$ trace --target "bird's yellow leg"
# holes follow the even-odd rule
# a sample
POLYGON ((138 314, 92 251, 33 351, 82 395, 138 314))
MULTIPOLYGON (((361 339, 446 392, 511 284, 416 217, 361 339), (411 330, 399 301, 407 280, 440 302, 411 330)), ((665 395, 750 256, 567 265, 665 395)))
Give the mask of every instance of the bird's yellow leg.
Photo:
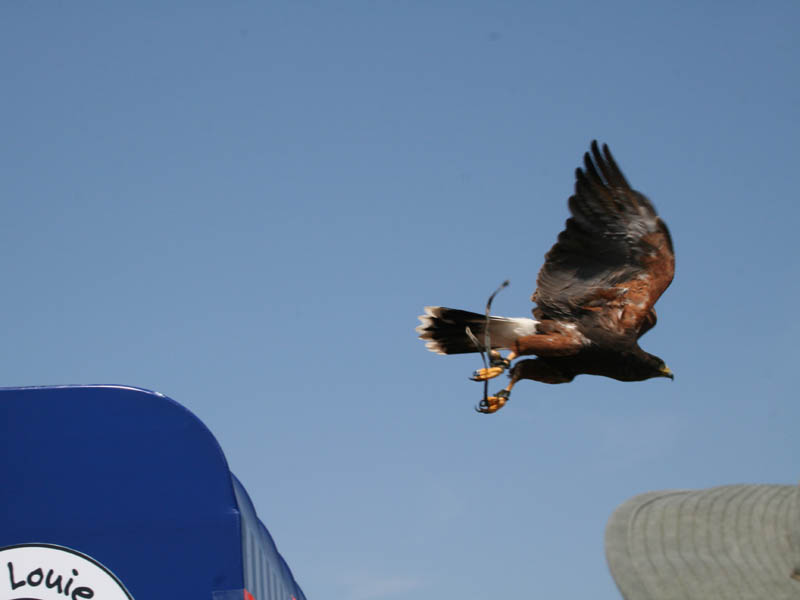
POLYGON ((517 356, 512 350, 506 358, 502 357, 499 352, 495 350, 489 351, 490 363, 490 367, 476 370, 470 378, 474 381, 483 381, 494 378, 502 374, 506 369, 510 367, 510 364, 517 356))

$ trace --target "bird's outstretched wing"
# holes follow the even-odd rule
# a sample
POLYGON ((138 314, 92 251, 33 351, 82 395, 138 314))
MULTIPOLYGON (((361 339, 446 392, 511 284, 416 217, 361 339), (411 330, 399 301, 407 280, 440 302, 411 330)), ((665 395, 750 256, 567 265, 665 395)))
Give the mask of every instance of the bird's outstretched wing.
POLYGON ((595 140, 591 145, 591 153, 584 154, 584 169, 576 169, 575 194, 568 200, 571 215, 557 242, 547 254, 537 279, 537 288, 532 297, 537 304, 534 314, 539 318, 565 319, 583 322, 586 326, 609 335, 635 339, 655 324, 654 304, 672 281, 674 273, 674 253, 671 238, 666 225, 658 216, 651 202, 642 194, 632 189, 614 160, 607 146, 603 145, 602 154, 595 140))

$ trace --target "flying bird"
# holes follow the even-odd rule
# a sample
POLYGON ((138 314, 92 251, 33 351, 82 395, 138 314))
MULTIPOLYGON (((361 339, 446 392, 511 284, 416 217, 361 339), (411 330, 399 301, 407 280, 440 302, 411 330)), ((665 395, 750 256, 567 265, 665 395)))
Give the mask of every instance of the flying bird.
POLYGON ((512 388, 519 380, 526 379, 553 384, 570 382, 579 374, 599 375, 622 381, 640 381, 656 377, 673 378, 673 374, 661 358, 645 352, 639 345, 638 339, 656 324, 657 317, 654 305, 673 279, 675 262, 671 234, 648 198, 631 187, 605 144, 601 150, 595 140, 584 155, 583 166, 575 171, 575 193, 567 200, 571 215, 553 247, 547 253, 532 297, 534 318, 509 318, 438 306, 426 306, 417 330, 429 350, 441 354, 455 354, 487 351, 490 361, 489 366, 474 372, 472 380, 487 381, 509 370, 510 383, 501 391, 484 399, 477 408, 479 412, 494 413, 507 403, 512 388), (521 356, 536 356, 514 363, 521 356), (482 341, 490 340, 487 348, 482 341))

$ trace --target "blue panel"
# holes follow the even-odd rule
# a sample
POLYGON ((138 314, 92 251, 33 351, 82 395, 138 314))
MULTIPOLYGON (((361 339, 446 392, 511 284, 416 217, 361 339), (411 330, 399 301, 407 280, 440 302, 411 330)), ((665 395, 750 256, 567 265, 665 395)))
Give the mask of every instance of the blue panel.
POLYGON ((287 564, 278 551, 272 537, 257 516, 251 500, 241 483, 233 476, 234 489, 241 514, 244 563, 245 571, 245 586, 256 600, 306 600, 305 596, 295 580, 287 564))
POLYGON ((104 386, 80 387, 0 389, 0 463, 3 467, 0 501, 0 546, 37 542, 67 546, 91 556, 113 572, 137 600, 210 599, 214 592, 244 589, 240 519, 227 462, 215 438, 195 416, 175 402, 159 394, 131 388, 104 386))

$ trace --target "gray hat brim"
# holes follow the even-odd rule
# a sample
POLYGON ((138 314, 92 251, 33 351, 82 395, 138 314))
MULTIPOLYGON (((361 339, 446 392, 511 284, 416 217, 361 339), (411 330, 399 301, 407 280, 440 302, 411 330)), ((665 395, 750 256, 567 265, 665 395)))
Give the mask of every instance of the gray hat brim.
POLYGON ((605 539, 607 560, 613 577, 625 600, 799 600, 800 593, 800 487, 788 485, 732 485, 696 491, 661 491, 639 495, 621 505, 612 515, 607 526, 605 539))

